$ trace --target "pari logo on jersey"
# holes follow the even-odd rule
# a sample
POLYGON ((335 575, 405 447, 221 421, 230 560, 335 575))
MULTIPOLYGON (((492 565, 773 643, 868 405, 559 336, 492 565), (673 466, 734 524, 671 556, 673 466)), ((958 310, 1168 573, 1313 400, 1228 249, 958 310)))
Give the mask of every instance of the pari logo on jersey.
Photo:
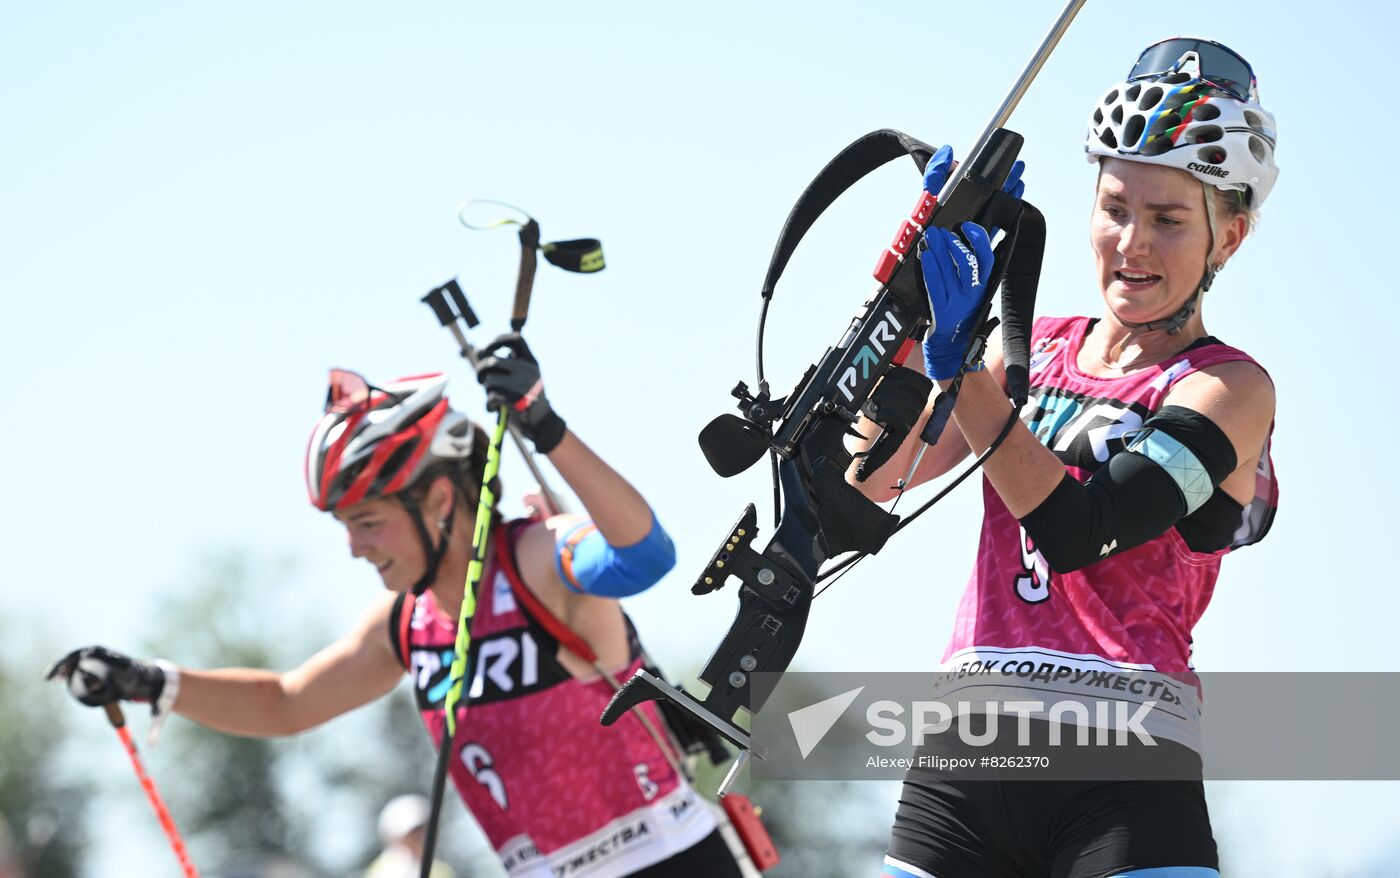
POLYGON ((470 662, 475 671, 469 694, 472 702, 490 702, 541 688, 541 678, 539 657, 540 648, 528 629, 520 629, 485 638, 472 644, 470 662))
MULTIPOLYGON (((488 703, 533 692, 558 682, 541 666, 539 645, 528 629, 518 629, 475 640, 471 644, 468 666, 474 670, 468 697, 472 703, 488 703)), ((453 647, 423 647, 413 649, 410 654, 410 671, 421 710, 442 704, 450 685, 450 673, 454 652, 453 647)))
POLYGON ((838 379, 837 386, 849 403, 854 403, 856 398, 855 390, 859 382, 869 380, 873 372, 897 341, 896 332, 902 331, 903 327, 892 311, 886 311, 879 322, 875 325, 869 336, 857 351, 851 362, 838 379))
MULTIPOLYGON (((1023 417, 1028 427, 1041 443, 1057 454, 1064 463, 1091 473, 1113 454, 1121 451, 1151 413, 1143 402, 1128 403, 1112 398, 1100 398, 1050 387, 1034 386, 1023 417)), ((1148 388, 1149 396, 1163 392, 1192 368, 1190 359, 1181 359, 1160 373, 1148 388)), ((1064 345, 1058 339, 1038 344, 1030 365, 1033 372, 1064 345)))
POLYGON ((1059 456, 1064 463, 1091 471, 1107 460, 1111 454, 1122 450, 1126 441, 1141 428, 1147 412, 1140 406, 1130 405, 1114 399, 1097 399, 1081 395, 1053 391, 1034 396, 1026 418, 1027 426, 1040 442, 1059 456))
POLYGON ((454 647, 422 647, 411 650, 409 660, 409 671, 419 709, 426 710, 443 703, 450 686, 450 669, 455 653, 454 647))

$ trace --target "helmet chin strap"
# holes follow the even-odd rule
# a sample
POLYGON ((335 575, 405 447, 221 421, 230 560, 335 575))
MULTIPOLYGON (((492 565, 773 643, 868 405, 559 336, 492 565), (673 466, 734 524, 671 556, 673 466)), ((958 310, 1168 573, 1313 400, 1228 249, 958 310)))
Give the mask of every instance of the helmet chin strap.
POLYGON ((427 563, 424 575, 410 588, 413 594, 418 597, 429 587, 435 578, 442 560, 446 553, 452 532, 455 518, 455 492, 454 490, 447 516, 440 523, 441 541, 434 549, 421 509, 418 504, 403 492, 396 495, 409 513, 419 536, 427 563))
POLYGON ((1213 188, 1210 184, 1203 183, 1208 224, 1209 241, 1204 272, 1196 290, 1192 294, 1174 314, 1159 320, 1137 323, 1119 319, 1122 324, 1133 330, 1155 331, 1165 329, 1169 335, 1177 335, 1196 310, 1200 295, 1210 289, 1216 276, 1224 264, 1213 264, 1210 260, 1216 240, 1217 227, 1215 202, 1213 188))

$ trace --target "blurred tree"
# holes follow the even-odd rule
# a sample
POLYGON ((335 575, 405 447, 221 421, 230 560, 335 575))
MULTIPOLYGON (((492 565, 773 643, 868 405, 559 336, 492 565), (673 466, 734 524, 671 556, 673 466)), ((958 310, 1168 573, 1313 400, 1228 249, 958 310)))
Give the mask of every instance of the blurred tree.
MULTIPOLYGON (((63 692, 57 687, 44 685, 41 668, 31 659, 25 662, 0 656, 0 832, 8 822, 12 860, 17 860, 26 878, 72 878, 80 873, 86 807, 90 793, 86 783, 74 779, 61 763, 60 747, 65 737, 63 692)), ((0 627, 0 640, 19 656, 50 655, 49 650, 15 649, 11 633, 0 627)), ((0 851, 0 874, 4 874, 6 856, 0 851)))
MULTIPOLYGON (((300 860, 305 850, 309 824, 302 811, 289 802, 281 782, 290 748, 271 740, 227 735, 177 719, 162 741, 158 760, 178 767, 179 784, 172 784, 166 793, 197 864, 243 863, 273 858, 300 860)), ((174 595, 160 603, 154 622, 157 633, 149 652, 173 657, 178 663, 195 667, 283 668, 300 660, 321 644, 304 621, 280 613, 276 593, 289 569, 256 570, 246 557, 231 552, 211 559, 174 595)))
MULTIPOLYGON (((238 738, 175 719, 162 741, 160 760, 178 767, 181 783, 170 788, 171 804, 198 863, 223 864, 226 876, 266 872, 260 864, 282 859, 296 860, 324 874, 358 875, 379 850, 375 823, 382 805, 403 792, 429 792, 435 755, 406 687, 380 701, 293 739, 238 738)), ((305 622, 318 616, 299 589, 288 586, 295 573, 285 565, 265 565, 235 553, 214 558, 176 594, 162 602, 148 654, 165 655, 186 666, 286 669, 298 664, 337 635, 305 622)), ((444 811, 439 855, 462 873, 483 876, 498 874, 499 862, 458 801, 449 801, 444 811)))

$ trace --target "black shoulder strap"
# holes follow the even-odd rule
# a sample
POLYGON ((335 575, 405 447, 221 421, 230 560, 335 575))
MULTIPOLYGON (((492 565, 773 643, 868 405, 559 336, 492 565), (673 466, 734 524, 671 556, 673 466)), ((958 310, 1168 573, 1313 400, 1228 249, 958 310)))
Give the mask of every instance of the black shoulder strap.
POLYGON ((399 594, 393 604, 388 619, 389 637, 391 648, 401 665, 406 671, 409 667, 409 643, 408 630, 416 599, 409 590, 399 594))
POLYGON ((806 233, 820 216, 850 187, 870 173, 889 162, 906 155, 913 159, 921 175, 934 151, 929 145, 905 133, 892 129, 880 129, 862 136, 838 153, 811 182, 794 205, 779 236, 761 291, 763 298, 770 298, 792 254, 806 233))

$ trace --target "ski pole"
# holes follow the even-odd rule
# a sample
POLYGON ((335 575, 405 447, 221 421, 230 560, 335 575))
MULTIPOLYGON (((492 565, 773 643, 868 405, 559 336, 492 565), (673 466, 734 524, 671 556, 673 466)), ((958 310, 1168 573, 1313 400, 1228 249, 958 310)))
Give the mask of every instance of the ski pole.
POLYGON ((467 673, 467 659, 471 639, 470 630, 476 607, 476 589, 483 576, 496 500, 491 484, 498 473, 507 420, 507 408, 501 406, 489 448, 481 485, 473 535, 472 554, 468 569, 459 617, 454 656, 449 677, 450 685, 445 701, 445 718, 434 776, 429 820, 426 829, 420 871, 421 878, 430 878, 438 824, 440 819, 459 706, 465 707, 464 689, 467 673))
MULTIPOLYGON (((466 681, 471 622, 476 608, 475 593, 483 575, 497 498, 490 485, 498 474, 504 437, 509 426, 507 406, 500 407, 483 474, 473 534, 472 554, 467 574, 445 704, 445 719, 435 772, 420 869, 420 878, 430 877, 459 707, 465 707, 464 685, 466 681)), ((472 226, 463 216, 464 204, 458 215, 467 228, 491 228, 503 225, 519 225, 521 252, 510 326, 518 333, 526 323, 539 252, 544 252, 548 262, 572 273, 594 273, 604 267, 601 245, 596 239, 580 239, 540 244, 539 224, 526 214, 524 222, 505 218, 484 227, 472 226)), ((455 279, 422 297, 457 340, 463 356, 475 367, 476 352, 457 323, 458 316, 446 302, 448 295, 470 329, 479 323, 455 279)), ((537 465, 516 431, 511 434, 541 488, 545 503, 555 506, 551 514, 563 510, 556 496, 550 491, 537 465)))
MULTIPOLYGON (((470 630, 476 607, 476 588, 483 577, 496 501, 495 493, 491 486, 499 471, 501 451, 508 424, 508 409, 503 404, 498 411, 480 487, 473 533, 472 554, 468 567, 445 703, 445 716, 430 801, 430 811, 420 863, 420 878, 430 878, 447 777, 451 761, 452 741, 455 734, 458 706, 464 703, 463 693, 471 635, 470 630)), ((521 234, 522 252, 515 303, 526 312, 533 281, 538 234, 537 229, 532 243, 527 247, 525 234, 521 234)), ((455 298, 464 318, 474 317, 459 287, 454 282, 455 298)), ((454 320, 445 321, 459 338, 465 357, 470 347, 454 320)), ((438 306, 433 306, 440 319, 444 316, 438 306)), ((520 314, 518 324, 523 325, 526 315, 520 314)), ((431 293, 424 299, 432 306, 431 293)), ((474 358, 467 357, 475 365, 474 358)))
MULTIPOLYGON (((466 322, 468 329, 474 328, 480 322, 468 303, 464 292, 455 278, 423 295, 421 300, 433 310, 440 324, 451 332, 459 347, 461 356, 475 369, 478 360, 477 351, 457 322, 460 318, 466 322)), ((508 430, 514 444, 539 489, 545 517, 559 514, 568 511, 563 501, 550 485, 533 452, 526 446, 517 426, 513 423, 508 423, 508 430)), ((528 293, 525 305, 528 309, 528 293)))
POLYGON ((139 782, 168 840, 179 863, 185 878, 199 878, 199 874, 193 865, 174 821, 154 782, 146 771, 125 721, 124 715, 119 704, 114 702, 105 705, 106 715, 127 752, 139 782))

